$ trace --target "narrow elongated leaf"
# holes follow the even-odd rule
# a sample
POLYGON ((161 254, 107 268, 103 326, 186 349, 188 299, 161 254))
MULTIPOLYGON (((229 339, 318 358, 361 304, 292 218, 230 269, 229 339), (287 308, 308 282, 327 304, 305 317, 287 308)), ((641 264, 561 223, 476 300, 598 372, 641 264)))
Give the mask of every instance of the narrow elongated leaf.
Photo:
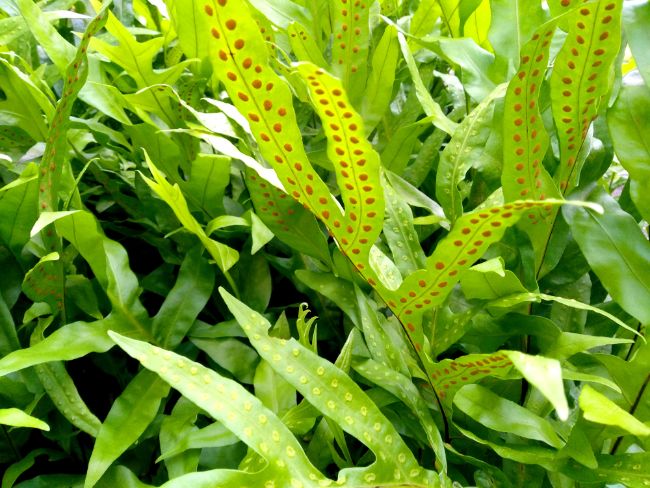
POLYGON ((216 363, 221 367, 230 373, 239 381, 243 383, 253 383, 255 368, 259 360, 258 356, 252 348, 244 343, 233 338, 211 339, 203 339, 197 338, 192 340, 193 344, 203 351, 216 363))
POLYGON ((95 486, 99 480, 113 462, 137 440, 153 420, 159 409, 161 401, 169 393, 169 386, 156 375, 148 371, 141 371, 127 386, 120 396, 116 399, 100 429, 89 461, 84 487, 89 488, 95 486))
POLYGON ((332 22, 332 66, 334 73, 342 82, 344 88, 349 94, 351 102, 355 107, 359 106, 358 100, 363 93, 366 85, 368 52, 370 36, 370 24, 369 19, 370 3, 365 0, 333 0, 329 2, 332 22))
POLYGON ((427 371, 431 378, 432 384, 438 396, 446 405, 450 406, 455 394, 463 386, 474 383, 488 376, 502 377, 508 374, 512 368, 512 362, 507 355, 500 352, 492 354, 471 354, 463 356, 455 360, 445 359, 430 366, 427 371))
POLYGON ((580 7, 571 19, 567 21, 569 28, 566 39, 555 61, 550 82, 553 113, 559 141, 561 161, 554 177, 561 191, 565 193, 576 186, 584 160, 579 154, 585 140, 591 122, 596 116, 601 101, 609 91, 609 76, 612 63, 618 54, 621 36, 621 12, 622 0, 611 0, 585 4, 580 7))
POLYGON ((610 455, 599 455, 596 457, 598 468, 591 470, 586 470, 583 465, 576 462, 570 462, 567 466, 562 469, 562 472, 571 478, 582 483, 623 483, 630 488, 646 488, 648 484, 647 470, 645 469, 650 461, 650 454, 646 452, 638 452, 612 456, 610 455))
POLYGON ((634 342, 632 340, 612 337, 604 337, 566 332, 562 332, 552 344, 548 348, 543 351, 545 356, 562 361, 571 357, 578 352, 583 352, 593 348, 600 347, 612 344, 622 344, 634 342))
POLYGON ((201 257, 198 248, 187 254, 180 269, 177 281, 167 296, 160 309, 153 319, 152 326, 153 333, 161 345, 172 348, 176 347, 182 340, 193 324, 197 317, 208 301, 214 286, 214 275, 213 268, 201 257))
POLYGON ((489 306, 500 307, 510 307, 527 302, 538 302, 543 300, 556 302, 569 307, 579 310, 583 310, 595 313, 607 318, 621 327, 626 329, 634 334, 640 335, 638 331, 628 325, 617 317, 602 309, 591 305, 585 304, 576 300, 539 293, 528 292, 509 296, 498 299, 491 302, 489 306))
POLYGON ((254 383, 256 396, 270 409, 276 414, 282 417, 287 411, 296 406, 296 390, 271 368, 268 362, 263 360, 258 365, 255 371, 254 383))
POLYGON ((579 404, 584 413, 584 416, 587 420, 601 424, 617 426, 632 434, 639 436, 646 436, 650 435, 650 427, 640 421, 632 415, 621 408, 612 401, 586 384, 582 389, 579 399, 579 404))
POLYGON ((366 481, 378 483, 386 477, 386 468, 391 465, 390 473, 393 478, 404 482, 426 480, 429 476, 425 471, 419 468, 412 454, 390 422, 386 419, 377 407, 355 383, 344 372, 292 339, 288 341, 269 337, 266 332, 271 326, 262 316, 254 312, 221 289, 220 291, 230 310, 234 314, 256 349, 271 366, 299 391, 313 405, 333 420, 346 431, 367 445, 377 455, 377 461, 367 469, 364 475, 366 481))
POLYGON ((622 392, 621 391, 620 387, 612 381, 607 379, 600 376, 581 373, 571 370, 563 369, 562 375, 565 380, 581 381, 582 382, 589 383, 589 382, 605 386, 618 393, 622 392))
MULTIPOLYGON (((19 0, 16 4, 20 11, 21 15, 26 22, 28 27, 34 25, 33 29, 37 29, 39 33, 42 33, 44 42, 40 43, 47 49, 50 58, 60 71, 64 71, 69 63, 69 60, 76 54, 73 46, 66 42, 55 42, 58 41, 63 41, 63 38, 51 24, 50 22, 38 22, 45 17, 38 7, 25 0, 19 0)), ((41 36, 36 37, 41 39, 41 36)))
POLYGON ((111 315, 105 319, 91 323, 81 322, 70 323, 55 331, 42 341, 28 348, 17 350, 0 359, 0 377, 5 375, 35 365, 51 361, 76 359, 92 352, 106 352, 114 345, 106 333, 109 329, 124 330, 126 334, 131 332, 128 325, 114 315, 111 315))
POLYGON ((288 26, 287 31, 292 49, 296 57, 300 61, 307 61, 325 69, 329 68, 328 64, 325 60, 315 40, 305 27, 294 21, 288 26))
POLYGON ((512 362, 514 367, 518 369, 531 385, 535 386, 552 404, 556 410, 558 417, 563 420, 567 420, 569 413, 569 409, 564 390, 561 366, 559 360, 538 356, 533 356, 521 353, 517 351, 510 351, 505 352, 512 362))
POLYGON ((647 86, 650 86, 650 56, 647 49, 646 27, 650 21, 650 5, 640 0, 635 2, 626 2, 623 6, 623 23, 628 43, 640 72, 647 86))
POLYGON ((301 62, 297 67, 298 71, 307 82, 313 103, 323 123, 323 127, 328 140, 328 156, 335 166, 337 180, 345 206, 345 213, 343 221, 338 219, 326 210, 320 211, 320 216, 335 237, 343 252, 357 268, 366 272, 370 271, 367 266, 371 247, 381 232, 384 213, 384 202, 379 178, 380 163, 378 155, 366 138, 361 117, 353 110, 340 82, 335 78, 313 65, 301 62))
POLYGON ((381 38, 373 53, 372 60, 372 71, 368 80, 368 84, 364 93, 361 111, 365 125, 366 134, 370 133, 377 125, 388 108, 392 95, 399 52, 399 44, 397 38, 397 29, 391 25, 387 25, 381 38))
MULTIPOLYGON (((43 387, 60 413, 74 426, 96 438, 100 425, 100 421, 90 410, 80 395, 74 382, 62 362, 55 361, 38 364, 33 367, 43 387)), ((43 340, 43 331, 52 319, 48 319, 40 322, 33 332, 30 339, 30 345, 40 344, 43 340)))
POLYGON ((540 86, 544 78, 550 47, 550 39, 554 32, 556 25, 556 21, 551 21, 540 28, 522 48, 519 71, 509 84, 505 102, 506 108, 504 119, 504 172, 503 176, 504 194, 507 199, 522 198, 539 198, 542 194, 548 197, 557 196, 558 192, 552 190, 553 186, 550 177, 541 164, 549 143, 548 135, 543 125, 538 104, 540 86))
MULTIPOLYGON (((551 40, 557 25, 556 19, 541 26, 522 48, 518 71, 509 84, 505 100, 503 149, 504 159, 502 178, 503 191, 506 201, 524 198, 543 200, 550 198, 560 198, 560 192, 543 164, 544 157, 549 147, 549 137, 543 123, 539 105, 540 91, 548 65, 551 40)), ((540 263, 544 252, 545 244, 555 214, 552 210, 541 207, 531 211, 521 225, 529 233, 535 251, 536 263, 540 263)))
POLYGON ((0 409, 0 424, 17 427, 24 427, 35 428, 47 431, 51 430, 48 424, 32 416, 17 408, 6 408, 4 409, 0 409))
POLYGON ((62 362, 51 362, 50 363, 40 364, 34 366, 37 375, 48 395, 61 413, 72 425, 81 430, 94 437, 97 436, 101 424, 98 418, 90 411, 80 395, 72 379, 67 372, 62 362))
POLYGON ((154 165, 145 151, 145 158, 154 180, 144 177, 145 181, 156 194, 170 206, 185 229, 196 235, 208 251, 222 272, 226 273, 238 260, 239 256, 238 252, 228 246, 208 237, 204 230, 190 212, 186 201, 178 185, 171 185, 164 176, 154 165))
POLYGON ((109 332, 112 339, 128 354, 138 359, 143 366, 157 374, 186 397, 223 424, 269 463, 265 469, 254 475, 237 471, 223 474, 229 482, 235 481, 236 485, 220 484, 221 480, 217 477, 211 476, 211 486, 244 486, 251 481, 246 479, 253 477, 261 483, 267 480, 275 480, 276 486, 291 486, 292 481, 308 485, 324 478, 310 463, 298 441, 282 422, 255 397, 235 381, 224 378, 213 371, 201 365, 176 354, 139 341, 122 336, 114 332, 109 332))
MULTIPOLYGON (((55 222, 57 233, 71 243, 88 263, 99 283, 106 293, 113 307, 115 315, 121 315, 129 329, 133 331, 135 337, 150 337, 150 330, 149 319, 145 309, 139 300, 140 291, 138 280, 129 265, 128 255, 123 247, 115 241, 107 238, 93 215, 85 210, 72 213, 65 214, 55 222)), ((116 330, 125 331, 125 327, 120 327, 116 330)))
MULTIPOLYGON (((496 441, 494 442, 483 439, 469 430, 456 425, 455 427, 466 437, 478 443, 489 447, 498 455, 503 458, 515 461, 524 464, 535 464, 540 465, 551 471, 555 469, 556 464, 557 450, 539 446, 529 446, 496 441)), ((478 408, 482 408, 479 404, 478 408)))
MULTIPOLYGON (((239 438, 220 423, 216 422, 200 429, 195 429, 188 432, 174 443, 172 449, 162 454, 159 459, 164 459, 169 461, 184 451, 192 449, 199 449, 207 447, 219 447, 231 445, 239 442, 239 438)), ((191 404, 195 418, 198 411, 196 406, 191 404)), ((173 423, 170 428, 175 426, 173 423)))
POLYGON ((383 230, 387 242, 391 250, 394 262, 403 276, 424 267, 426 259, 415 230, 412 211, 409 205, 397 193, 388 180, 384 178, 383 183, 386 213, 383 230))
MULTIPOLYGON (((164 417, 161 424, 159 437, 161 454, 156 462, 164 461, 170 480, 197 470, 200 451, 188 451, 191 447, 185 442, 191 434, 197 432, 195 425, 200 409, 195 405, 185 398, 180 398, 170 414, 164 417)), ((224 433, 231 436, 236 443, 239 439, 224 427, 222 427, 224 433)))
POLYGON ((441 155, 436 178, 436 196, 446 215, 452 223, 462 215, 462 197, 459 191, 458 186, 472 167, 480 167, 485 146, 493 127, 492 122, 495 100, 504 96, 506 85, 500 85, 464 119, 443 151, 441 155))
POLYGON ((88 62, 87 51, 91 38, 105 25, 109 12, 108 7, 111 2, 107 3, 88 26, 74 55, 65 72, 62 96, 58 103, 51 123, 46 146, 44 154, 40 164, 39 185, 39 204, 41 209, 45 211, 58 211, 57 204, 59 185, 66 153, 67 140, 66 135, 70 122, 70 117, 73 103, 84 84, 88 75, 88 62))
POLYGON ((404 358, 408 353, 397 348, 395 344, 391 341, 384 324, 379 321, 383 318, 378 311, 373 310, 371 303, 359 289, 355 286, 355 291, 358 304, 361 326, 366 343, 374 360, 399 372, 405 375, 409 372, 404 358))
POLYGON ((550 423, 546 420, 533 414, 528 410, 491 392, 490 390, 479 385, 467 385, 458 392, 454 399, 454 404, 466 414, 487 427, 500 432, 506 432, 533 439, 540 440, 556 448, 560 448, 563 444, 550 423))
POLYGON ((428 129, 435 119, 435 116, 429 116, 408 124, 399 126, 382 151, 381 156, 383 167, 398 175, 402 175, 404 173, 412 154, 413 150, 417 143, 419 137, 428 129))
POLYGON ((29 241, 30 230, 37 218, 38 186, 35 177, 37 169, 33 164, 26 167, 22 174, 26 178, 31 178, 22 184, 6 189, 0 193, 0 213, 5 217, 0 220, 0 240, 16 257, 20 257, 24 244, 29 241))
POLYGON ((20 348, 20 344, 15 324, 8 305, 4 297, 0 293, 0 355, 4 356, 20 348))
POLYGON ((445 115, 440 106, 433 98, 424 84, 417 67, 414 57, 404 36, 399 32, 397 34, 403 56, 405 60, 413 81, 418 100, 419 100, 426 115, 430 117, 434 125, 452 136, 456 128, 457 124, 453 122, 445 115))
POLYGON ((25 133, 29 136, 20 143, 25 144, 30 140, 41 141, 47 138, 48 129, 42 113, 50 120, 54 111, 50 100, 34 83, 30 78, 7 60, 3 58, 0 61, 0 83, 4 95, 0 101, 0 111, 3 115, 2 125, 16 126, 23 131, 10 131, 8 135, 25 133))

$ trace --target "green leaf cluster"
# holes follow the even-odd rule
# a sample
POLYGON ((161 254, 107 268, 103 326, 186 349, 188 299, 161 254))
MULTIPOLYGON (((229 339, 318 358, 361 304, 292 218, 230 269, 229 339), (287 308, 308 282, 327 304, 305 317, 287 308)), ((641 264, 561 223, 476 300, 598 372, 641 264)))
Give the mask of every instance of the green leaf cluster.
POLYGON ((250 487, 254 488, 369 487, 647 487, 650 483, 650 347, 645 340, 650 319, 649 239, 650 113, 649 3, 616 0, 207 0, 0 1, 0 468, 2 487, 250 487))

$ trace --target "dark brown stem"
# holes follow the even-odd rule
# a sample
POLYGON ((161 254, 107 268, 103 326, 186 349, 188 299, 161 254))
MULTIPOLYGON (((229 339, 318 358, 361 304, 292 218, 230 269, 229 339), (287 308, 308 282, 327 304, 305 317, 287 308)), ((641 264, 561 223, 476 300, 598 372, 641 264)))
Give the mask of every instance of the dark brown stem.
MULTIPOLYGON (((427 384, 429 385, 439 407, 443 422, 444 430, 444 436, 445 442, 449 442, 450 436, 449 427, 449 423, 441 401, 438 396, 429 374, 427 372, 427 368, 410 336, 406 327, 397 314, 395 316, 404 331, 407 338, 413 350, 416 351, 416 356, 419 364, 423 370, 427 378, 427 384)), ((343 251, 341 246, 339 245, 342 253, 359 273, 364 280, 368 283, 368 278, 363 271, 356 268, 348 255, 343 251)), ((380 298, 390 310, 390 305, 388 304, 388 300, 383 297, 379 289, 372 287, 380 298)))
POLYGON ((10 447, 16 461, 20 461, 22 458, 18 449, 11 438, 7 431, 6 426, 2 425, 0 425, 1 429, 2 427, 2 432, 8 443, 10 447))
POLYGON ((631 343, 626 355, 625 360, 625 362, 629 360, 631 356, 633 351, 634 351, 639 339, 641 330, 642 327, 640 321, 637 326, 636 331, 640 334, 634 336, 634 341, 631 343))
MULTIPOLYGON (((629 411, 629 412, 633 416, 647 387, 650 382, 650 374, 648 374, 645 379, 629 411)), ((623 436, 619 436, 615 442, 610 452, 611 455, 614 455, 622 442, 623 436)))

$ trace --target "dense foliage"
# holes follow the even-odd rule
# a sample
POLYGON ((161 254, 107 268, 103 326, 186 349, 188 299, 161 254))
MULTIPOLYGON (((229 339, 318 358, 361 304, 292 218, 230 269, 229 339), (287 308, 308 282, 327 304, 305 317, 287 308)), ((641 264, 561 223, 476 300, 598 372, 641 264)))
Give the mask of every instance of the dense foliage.
POLYGON ((0 462, 3 488, 72 487, 408 487, 517 487, 650 486, 650 347, 644 338, 650 319, 650 144, 650 2, 615 0, 134 0, 100 4, 98 0, 0 0, 0 462))

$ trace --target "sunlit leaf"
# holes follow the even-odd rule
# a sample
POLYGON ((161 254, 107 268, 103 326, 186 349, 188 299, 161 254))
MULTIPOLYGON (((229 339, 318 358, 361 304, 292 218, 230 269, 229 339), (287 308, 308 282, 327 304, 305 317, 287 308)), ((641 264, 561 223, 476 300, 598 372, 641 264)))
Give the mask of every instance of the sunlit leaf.
POLYGON ((602 424, 618 426, 632 434, 640 436, 646 436, 650 435, 650 427, 644 424, 603 395, 599 393, 588 385, 584 385, 579 398, 579 404, 584 413, 585 418, 590 421, 602 424))
POLYGON ((39 429, 49 431, 50 427, 44 422, 16 408, 5 408, 0 410, 0 424, 17 427, 26 427, 39 429))

